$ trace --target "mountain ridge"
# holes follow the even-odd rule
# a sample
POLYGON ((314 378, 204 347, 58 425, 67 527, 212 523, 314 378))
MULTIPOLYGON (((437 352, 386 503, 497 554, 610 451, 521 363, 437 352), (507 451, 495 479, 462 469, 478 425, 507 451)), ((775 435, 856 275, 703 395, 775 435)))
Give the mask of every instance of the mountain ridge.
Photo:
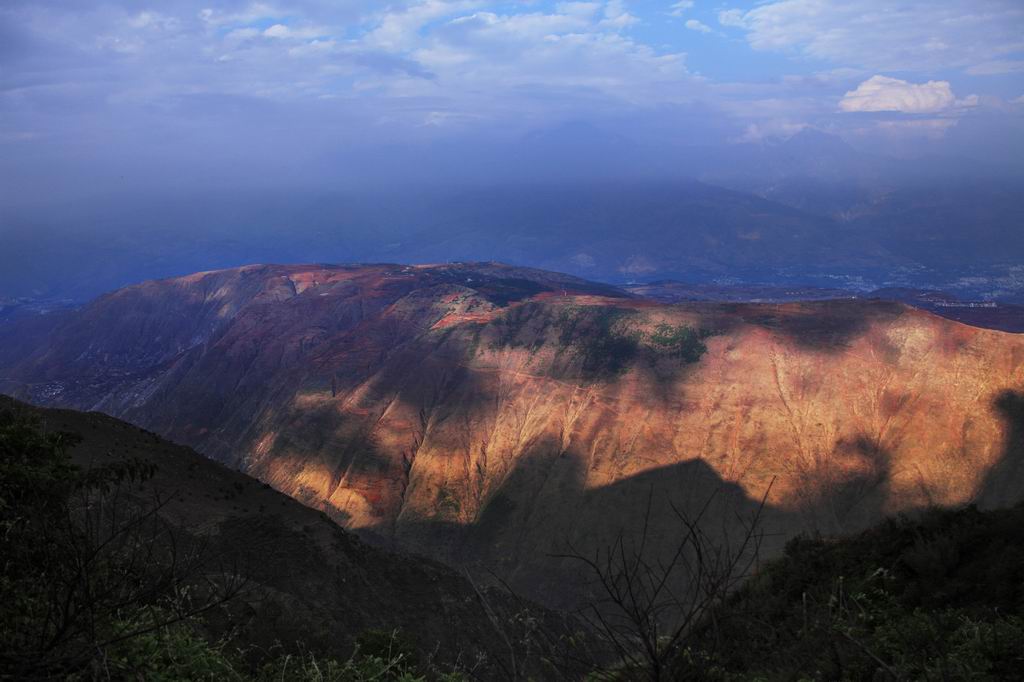
MULTIPOLYGON (((662 500, 692 504, 717 495, 716 519, 748 510, 774 480, 766 521, 781 538, 807 530, 848 533, 891 513, 931 505, 1008 504, 1021 485, 1014 477, 999 494, 987 489, 986 474, 1014 452, 1013 415, 1000 408, 1002 396, 1024 392, 1024 338, 966 326, 900 304, 861 300, 771 304, 693 302, 668 305, 562 275, 489 263, 424 266, 259 266, 149 283, 110 294, 77 312, 28 357, 4 367, 5 388, 38 403, 96 408, 126 418, 248 472, 376 541, 468 566, 498 569, 529 595, 564 605, 569 574, 548 556, 569 540, 592 550, 620 528, 634 527, 649 488, 662 500)), ((671 533, 671 512, 661 506, 656 533, 671 533)))

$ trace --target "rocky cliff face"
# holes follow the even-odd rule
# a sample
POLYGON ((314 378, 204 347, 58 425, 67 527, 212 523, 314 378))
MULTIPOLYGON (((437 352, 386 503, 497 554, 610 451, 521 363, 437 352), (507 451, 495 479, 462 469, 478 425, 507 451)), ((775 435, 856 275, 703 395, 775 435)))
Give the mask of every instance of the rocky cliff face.
POLYGON ((531 594, 559 603, 572 565, 548 557, 568 545, 592 552, 620 531, 635 532, 647 517, 651 537, 668 547, 678 526, 674 511, 712 506, 707 518, 728 539, 769 489, 763 521, 774 546, 798 530, 852 531, 884 515, 932 504, 1004 504, 1024 496, 1024 337, 961 325, 899 304, 847 301, 770 305, 697 303, 665 305, 553 273, 486 264, 435 266, 256 266, 143 284, 103 297, 69 318, 30 355, 2 371, 5 388, 38 403, 101 410, 137 423, 247 472, 368 536, 452 562, 489 565, 531 594))

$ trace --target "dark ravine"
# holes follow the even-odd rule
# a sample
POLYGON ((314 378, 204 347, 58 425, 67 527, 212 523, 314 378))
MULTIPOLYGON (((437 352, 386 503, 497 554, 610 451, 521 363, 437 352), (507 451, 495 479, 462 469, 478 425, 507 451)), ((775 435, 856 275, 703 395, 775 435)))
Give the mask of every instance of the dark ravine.
POLYGON ((674 531, 668 503, 698 505, 714 494, 717 520, 748 510, 774 480, 765 521, 777 544, 803 530, 850 533, 892 513, 933 505, 1010 504, 1024 492, 1018 468, 1008 464, 1019 446, 1018 413, 1003 408, 1024 394, 1024 337, 966 326, 898 303, 861 300, 766 304, 694 302, 669 305, 563 275, 490 263, 425 266, 254 266, 145 283, 109 294, 24 339, 18 357, 1 356, 1 389, 38 404, 97 410, 128 420, 256 477, 371 539, 461 565, 494 569, 522 591, 556 605, 571 602, 571 569, 548 558, 568 542, 593 550, 621 528, 635 528, 651 489, 660 501, 654 532, 666 538, 674 531), (997 492, 989 483, 994 470, 1008 471, 997 492))

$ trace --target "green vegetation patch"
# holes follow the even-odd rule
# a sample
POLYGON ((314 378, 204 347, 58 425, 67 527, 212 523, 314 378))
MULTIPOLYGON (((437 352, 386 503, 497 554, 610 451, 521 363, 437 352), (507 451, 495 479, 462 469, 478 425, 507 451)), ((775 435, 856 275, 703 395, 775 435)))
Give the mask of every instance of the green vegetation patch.
POLYGON ((698 362, 707 350, 705 340, 717 333, 707 329, 696 329, 687 325, 674 325, 663 323, 658 325, 654 333, 650 334, 650 343, 656 349, 689 364, 698 362))
POLYGON ((528 348, 531 354, 536 353, 544 344, 548 329, 552 322, 552 316, 548 308, 541 304, 529 302, 520 306, 511 308, 495 321, 493 327, 497 333, 497 338, 491 346, 492 349, 505 348, 528 348))
POLYGON ((728 680, 988 680, 1021 679, 1024 666, 1024 512, 1024 505, 1008 510, 983 512, 973 508, 931 511, 918 518, 894 518, 858 536, 837 540, 803 536, 788 542, 784 557, 772 562, 722 606, 677 661, 680 676, 700 671, 698 678, 728 680))
POLYGON ((347 660, 320 658, 310 652, 279 655, 263 666, 253 679, 259 682, 367 682, 375 680, 391 682, 425 682, 429 679, 444 682, 457 682, 465 679, 461 674, 432 671, 429 675, 420 671, 421 664, 414 643, 400 631, 368 630, 359 635, 355 653, 347 660))
POLYGON ((585 378, 594 380, 611 378, 624 372, 640 352, 642 333, 632 328, 631 321, 637 317, 636 311, 621 308, 604 306, 574 307, 566 310, 559 320, 560 333, 559 342, 561 347, 570 349, 581 359, 581 369, 585 378))
POLYGON ((520 278, 493 278, 467 284, 477 290, 489 301, 499 307, 504 307, 512 303, 526 299, 541 293, 551 291, 551 287, 539 283, 531 280, 520 278))
POLYGON ((574 306, 566 309, 555 323, 560 331, 559 342, 560 352, 567 350, 579 357, 584 378, 592 380, 608 379, 623 373, 637 358, 646 358, 650 363, 667 356, 685 364, 697 363, 707 351, 706 339, 716 335, 716 331, 682 324, 676 325, 661 322, 652 333, 644 333, 640 328, 644 317, 636 310, 603 306, 584 307, 574 306))

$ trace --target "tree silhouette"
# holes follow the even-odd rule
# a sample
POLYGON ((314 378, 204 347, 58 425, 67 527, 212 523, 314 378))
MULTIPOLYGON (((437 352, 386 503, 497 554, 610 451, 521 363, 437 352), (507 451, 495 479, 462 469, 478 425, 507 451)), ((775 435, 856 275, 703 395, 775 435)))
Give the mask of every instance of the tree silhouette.
POLYGON ((554 556, 578 562, 593 585, 595 597, 579 612, 615 663, 596 673, 596 679, 646 678, 655 682, 676 677, 672 664, 697 626, 709 625, 715 632, 715 609, 751 572, 758 560, 763 537, 760 521, 770 489, 769 485, 757 508, 748 517, 737 516, 742 529, 739 539, 733 543, 715 538, 704 529, 703 521, 718 491, 713 492, 693 516, 669 501, 678 524, 676 537, 668 552, 651 544, 650 535, 653 486, 649 492, 643 521, 637 537, 630 538, 621 530, 612 543, 587 555, 570 546, 568 552, 554 556))

